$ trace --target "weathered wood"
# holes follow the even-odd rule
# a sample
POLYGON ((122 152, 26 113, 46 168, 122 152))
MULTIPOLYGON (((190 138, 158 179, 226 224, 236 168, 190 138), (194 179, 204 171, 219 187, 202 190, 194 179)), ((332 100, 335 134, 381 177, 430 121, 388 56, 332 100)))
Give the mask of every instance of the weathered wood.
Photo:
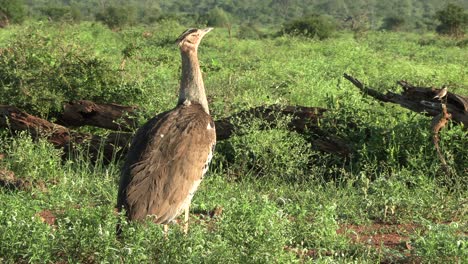
MULTIPOLYGON (((434 116, 439 115, 442 109, 440 100, 433 98, 438 92, 440 90, 432 87, 417 87, 412 85, 405 81, 397 81, 398 84, 403 87, 403 93, 399 94, 388 91, 386 94, 382 93, 371 87, 365 85, 357 79, 345 73, 344 72, 344 77, 352 83, 364 93, 380 101, 398 104, 410 110, 430 116, 434 116)), ((468 98, 466 97, 448 92, 445 100, 448 102, 446 104, 448 112, 452 115, 452 119, 454 122, 463 124, 465 128, 468 128, 468 98)))
MULTIPOLYGON (((134 118, 125 117, 125 115, 133 116, 137 107, 130 107, 113 104, 99 104, 89 101, 83 100, 65 104, 63 113, 57 123, 67 126, 73 126, 77 127, 87 125, 116 130, 128 131, 136 129, 136 124, 134 118), (123 120, 120 123, 114 120, 123 120)), ((290 129, 299 133, 305 133, 306 129, 317 125, 318 120, 326 110, 325 108, 297 106, 289 106, 272 105, 268 106, 260 106, 237 113, 230 117, 221 119, 216 121, 217 139, 220 140, 228 139, 236 129, 232 122, 234 119, 259 118, 274 125, 277 115, 288 115, 292 116, 292 121, 288 124, 290 129)))
MULTIPOLYGON (((64 104, 64 111, 58 118, 57 123, 66 126, 78 127, 88 125, 114 130, 127 131, 131 131, 138 128, 134 116, 137 108, 113 104, 99 104, 89 101, 82 100, 64 104)), ((229 138, 236 128, 232 123, 233 119, 258 118, 262 119, 267 122, 274 124, 277 115, 288 115, 292 116, 292 120, 289 125, 290 129, 300 133, 304 133, 307 127, 316 126, 318 120, 326 110, 325 108, 296 106, 289 106, 272 105, 268 106, 260 106, 237 113, 230 117, 221 119, 216 121, 217 139, 222 140, 229 138)))
POLYGON ((46 137, 48 141, 55 145, 59 146, 63 146, 70 141, 70 132, 66 127, 52 123, 46 120, 31 115, 13 106, 0 105, 0 128, 8 128, 14 131, 29 131, 32 136, 35 137, 41 136, 42 137, 46 137))
POLYGON ((103 160, 108 161, 112 160, 116 154, 118 156, 125 152, 132 135, 128 133, 112 133, 105 137, 72 131, 65 127, 31 115, 13 106, 8 106, 0 105, 0 128, 4 128, 9 129, 14 132, 19 131, 28 131, 34 139, 41 137, 45 138, 56 147, 65 149, 66 155, 72 154, 77 146, 87 146, 88 152, 91 159, 95 160, 99 158, 98 154, 101 153, 103 160))
MULTIPOLYGON (((87 146, 89 153, 93 160, 100 158, 97 156, 100 152, 106 162, 113 159, 122 157, 126 152, 132 137, 132 133, 112 133, 105 137, 83 133, 74 132, 66 127, 52 123, 48 121, 28 114, 12 106, 0 106, 0 128, 8 128, 14 131, 29 131, 33 137, 44 137, 57 147, 65 149, 65 153, 72 153, 79 146, 87 146)), ((351 148, 342 140, 338 138, 321 131, 317 124, 319 119, 326 110, 322 108, 295 106, 285 106, 274 105, 270 106, 262 106, 243 111, 230 117, 215 121, 216 125, 217 139, 222 140, 228 139, 235 133, 239 135, 240 131, 237 125, 250 122, 254 118, 260 118, 270 125, 268 127, 274 127, 278 115, 287 115, 291 116, 291 120, 288 125, 291 130, 303 134, 313 131, 318 137, 307 137, 312 143, 314 149, 343 156, 346 156, 352 152, 351 148), (233 122, 234 119, 239 121, 233 122)), ((72 120, 69 122, 79 126, 86 124, 94 125, 94 121, 87 121, 88 115, 79 115, 76 122, 72 120)), ((122 117, 118 112, 125 113, 128 109, 123 107, 121 108, 112 108, 115 116, 122 117)), ((98 115, 104 115, 109 108, 98 108, 102 110, 98 115)), ((113 123, 108 120, 107 124, 113 123)), ((90 118, 94 118, 93 114, 90 118)))
POLYGON ((69 127, 69 126, 76 127, 88 125, 119 131, 131 131, 137 126, 135 115, 136 107, 130 106, 124 106, 116 104, 98 104, 91 101, 83 100, 69 102, 64 104, 64 111, 58 118, 57 123, 69 127))

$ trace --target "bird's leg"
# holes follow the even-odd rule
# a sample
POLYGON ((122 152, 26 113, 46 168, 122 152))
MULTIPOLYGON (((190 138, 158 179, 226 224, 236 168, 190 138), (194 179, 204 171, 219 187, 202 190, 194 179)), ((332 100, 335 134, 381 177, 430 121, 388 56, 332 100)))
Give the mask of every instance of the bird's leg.
POLYGON ((167 241, 168 238, 168 234, 169 228, 168 224, 164 224, 163 226, 164 232, 164 236, 167 241))
POLYGON ((189 221, 189 206, 187 206, 186 210, 185 208, 184 224, 184 233, 186 234, 188 233, 189 221))

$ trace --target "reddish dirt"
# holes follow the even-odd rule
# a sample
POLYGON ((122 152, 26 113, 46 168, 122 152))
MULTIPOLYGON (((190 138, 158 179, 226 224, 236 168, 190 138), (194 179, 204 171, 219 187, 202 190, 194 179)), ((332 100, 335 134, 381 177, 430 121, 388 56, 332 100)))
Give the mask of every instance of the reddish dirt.
POLYGON ((51 226, 55 226, 56 216, 52 211, 48 210, 43 210, 43 211, 36 213, 36 215, 42 222, 47 224, 51 226))
POLYGON ((422 227, 414 224, 396 224, 374 223, 370 225, 342 225, 337 231, 338 234, 342 234, 347 236, 355 243, 365 244, 373 247, 379 249, 383 246, 389 248, 411 250, 412 248, 409 242, 409 236, 417 231, 422 229, 422 227))
MULTIPOLYGON (((414 224, 399 224, 377 223, 366 225, 342 224, 336 233, 350 238, 351 242, 357 245, 362 245, 377 252, 379 252, 386 249, 384 258, 380 260, 380 263, 421 263, 421 261, 418 257, 414 255, 414 250, 411 244, 410 237, 413 234, 424 231, 422 226, 414 224)), ((321 256, 332 256, 333 252, 320 252, 315 249, 309 249, 304 251, 294 247, 286 246, 284 249, 288 251, 295 252, 299 257, 314 258, 321 256)))

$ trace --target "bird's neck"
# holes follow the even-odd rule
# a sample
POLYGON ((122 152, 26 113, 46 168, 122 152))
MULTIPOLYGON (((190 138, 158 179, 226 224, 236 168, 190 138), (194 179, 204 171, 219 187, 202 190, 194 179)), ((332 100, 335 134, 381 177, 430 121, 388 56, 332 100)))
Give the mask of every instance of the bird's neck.
POLYGON ((204 108, 205 112, 209 114, 208 104, 205 92, 204 85, 200 68, 198 59, 197 50, 191 51, 181 51, 182 63, 182 73, 179 93, 179 97, 178 106, 189 100, 192 103, 198 103, 204 108))

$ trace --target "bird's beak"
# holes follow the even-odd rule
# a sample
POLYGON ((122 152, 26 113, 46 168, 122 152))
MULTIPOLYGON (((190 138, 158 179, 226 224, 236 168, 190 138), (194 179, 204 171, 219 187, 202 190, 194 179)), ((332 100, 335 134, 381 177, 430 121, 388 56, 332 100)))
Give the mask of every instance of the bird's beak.
POLYGON ((209 27, 201 30, 203 33, 204 36, 206 34, 215 28, 209 27))

